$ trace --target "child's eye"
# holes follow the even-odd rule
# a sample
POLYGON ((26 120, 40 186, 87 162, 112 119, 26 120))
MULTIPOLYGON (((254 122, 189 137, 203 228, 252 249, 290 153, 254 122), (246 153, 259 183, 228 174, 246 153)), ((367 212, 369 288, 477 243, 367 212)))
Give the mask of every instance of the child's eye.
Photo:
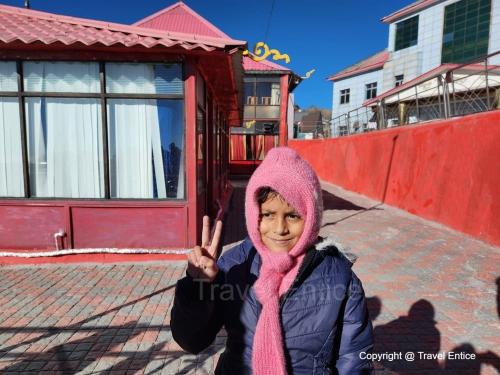
POLYGON ((267 213, 267 212, 265 213, 261 213, 260 216, 264 218, 269 218, 273 215, 271 213, 267 213))
POLYGON ((289 214, 288 217, 293 220, 297 220, 301 219, 300 215, 296 214, 289 214))

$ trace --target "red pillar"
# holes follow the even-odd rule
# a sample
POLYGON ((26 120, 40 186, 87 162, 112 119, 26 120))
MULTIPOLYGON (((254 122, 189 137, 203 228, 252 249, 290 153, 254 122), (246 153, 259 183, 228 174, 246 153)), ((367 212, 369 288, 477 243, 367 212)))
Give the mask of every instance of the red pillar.
POLYGON ((289 93, 288 94, 289 84, 289 76, 290 75, 286 74, 281 76, 280 80, 281 94, 280 116, 279 131, 279 146, 286 146, 288 141, 287 116, 288 97, 289 93))
POLYGON ((198 227, 197 210, 197 185, 196 142, 196 113, 197 109, 196 96, 196 70, 193 60, 187 59, 185 65, 185 137, 186 187, 186 198, 188 206, 187 211, 186 243, 188 247, 192 247, 196 246, 202 229, 198 227))

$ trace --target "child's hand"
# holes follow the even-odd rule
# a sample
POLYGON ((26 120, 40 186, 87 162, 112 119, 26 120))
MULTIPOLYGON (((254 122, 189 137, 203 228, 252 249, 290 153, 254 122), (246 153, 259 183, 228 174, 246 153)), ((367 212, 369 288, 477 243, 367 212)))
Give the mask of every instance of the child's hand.
POLYGON ((216 257, 221 235, 222 225, 222 221, 217 221, 213 237, 210 241, 210 222, 209 217, 205 215, 203 218, 202 245, 200 246, 196 246, 188 255, 188 266, 187 271, 190 276, 194 279, 212 282, 215 278, 218 272, 218 268, 216 262, 216 257))

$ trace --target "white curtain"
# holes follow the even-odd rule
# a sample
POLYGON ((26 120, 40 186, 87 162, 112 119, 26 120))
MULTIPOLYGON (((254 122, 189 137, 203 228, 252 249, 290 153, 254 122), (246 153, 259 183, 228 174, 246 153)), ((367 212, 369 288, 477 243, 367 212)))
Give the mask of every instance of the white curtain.
POLYGON ((24 186, 21 139, 19 108, 19 104, 17 98, 5 98, 0 98, 0 197, 20 197, 24 196, 24 186))
POLYGON ((38 197, 104 198, 104 188, 100 105, 97 99, 26 98, 26 106, 27 136, 30 166, 30 182, 32 195, 38 197))
MULTIPOLYGON (((61 98, 35 98, 26 98, 26 115, 28 151, 31 194, 37 197, 104 198, 104 188, 101 111, 99 99, 61 98)), ((31 62, 24 65, 26 90, 45 92, 92 92, 99 88, 98 64, 88 63, 77 63, 31 62)))
POLYGON ((17 91, 18 88, 17 83, 16 62, 8 61, 1 62, 0 60, 0 91, 17 91))
MULTIPOLYGON (((21 138, 19 110, 19 104, 17 98, 0 97, 0 197, 20 197, 24 196, 24 187, 22 157, 21 138)), ((0 92, 17 91, 17 82, 16 63, 11 61, 0 62, 0 92)))
MULTIPOLYGON (((108 123, 110 167, 111 196, 118 198, 154 198, 155 187, 158 198, 167 198, 166 190, 164 164, 157 101, 153 99, 122 99, 122 100, 108 100, 108 123)), ((107 81, 107 87, 110 92, 131 93, 155 93, 155 81, 154 64, 117 64, 111 63, 106 65, 107 81)))
POLYGON ((271 88, 271 105, 279 105, 280 103, 280 83, 272 83, 271 88))
POLYGON ((125 99, 121 100, 109 100, 108 105, 109 143, 111 196, 117 198, 154 198, 154 182, 156 185, 158 198, 166 198, 165 178, 157 109, 156 100, 144 100, 125 99), (157 180, 153 182, 153 172, 157 180))

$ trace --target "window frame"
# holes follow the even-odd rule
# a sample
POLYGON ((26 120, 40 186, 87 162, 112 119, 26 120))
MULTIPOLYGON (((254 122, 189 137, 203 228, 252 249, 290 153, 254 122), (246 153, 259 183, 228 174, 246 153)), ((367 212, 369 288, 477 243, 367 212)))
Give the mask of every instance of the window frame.
POLYGON ((365 99, 367 100, 375 98, 377 96, 378 82, 373 82, 365 84, 365 99))
MULTIPOLYGON (((169 60, 138 61, 112 60, 96 60, 38 59, 24 59, 2 59, 4 62, 16 62, 17 91, 0 91, 0 97, 13 97, 18 98, 21 133, 24 188, 24 197, 0 197, 0 199, 58 200, 112 201, 148 201, 152 202, 165 201, 181 202, 187 200, 187 194, 186 183, 182 194, 183 198, 112 198, 110 194, 109 165, 108 123, 107 102, 111 99, 154 99, 183 100, 182 108, 185 114, 185 67, 182 62, 169 60), (99 99, 101 114, 104 184, 104 197, 84 198, 62 197, 36 197, 31 195, 30 187, 29 168, 26 127, 26 113, 25 98, 64 98, 99 99), (99 79, 100 91, 95 93, 63 92, 24 91, 24 73, 23 66, 24 62, 62 62, 85 63, 97 63, 99 67, 99 79), (176 64, 180 66, 180 78, 182 82, 182 94, 153 94, 107 93, 106 88, 106 63, 143 64, 149 65, 162 64, 176 64)), ((182 126, 185 130, 186 119, 184 114, 182 126)), ((183 148, 186 144, 186 135, 184 130, 183 148)), ((185 164, 185 156, 181 162, 185 164)), ((183 172, 186 174, 186 167, 183 172)))
POLYGON ((350 103, 350 88, 346 88, 346 89, 339 90, 339 105, 348 104, 350 103))
POLYGON ((395 27, 394 38, 394 51, 398 51, 414 46, 418 44, 419 32, 419 14, 416 15, 396 23, 394 27, 395 27))
POLYGON ((475 60, 487 55, 491 33, 492 15, 492 0, 482 0, 477 2, 477 7, 469 7, 468 0, 461 0, 445 6, 443 14, 443 26, 441 48, 441 63, 456 63, 460 64, 475 60), (488 8, 488 13, 483 12, 488 8), (472 21, 478 21, 473 24, 472 21), (488 1, 488 5, 484 3, 488 1), (468 29, 472 30, 472 34, 469 30, 468 29), (487 29, 487 34, 484 33, 487 29))
POLYGON ((401 75, 395 75, 394 78, 395 82, 395 86, 393 87, 397 87, 403 84, 404 82, 404 74, 399 74, 401 75))
POLYGON ((245 117, 245 120, 262 119, 267 119, 272 120, 279 119, 280 115, 280 109, 282 104, 281 89, 281 80, 279 75, 268 76, 251 74, 249 75, 245 75, 244 80, 244 95, 245 93, 244 102, 244 113, 250 112, 248 117, 245 117), (271 97, 259 97, 257 94, 257 85, 260 83, 275 83, 279 85, 279 104, 266 104, 260 99, 267 98, 271 99, 271 97), (258 114, 262 112, 257 108, 262 108, 265 107, 275 108, 276 116, 272 117, 266 117, 258 116, 258 114), (252 95, 247 97, 247 85, 251 86, 252 95))

